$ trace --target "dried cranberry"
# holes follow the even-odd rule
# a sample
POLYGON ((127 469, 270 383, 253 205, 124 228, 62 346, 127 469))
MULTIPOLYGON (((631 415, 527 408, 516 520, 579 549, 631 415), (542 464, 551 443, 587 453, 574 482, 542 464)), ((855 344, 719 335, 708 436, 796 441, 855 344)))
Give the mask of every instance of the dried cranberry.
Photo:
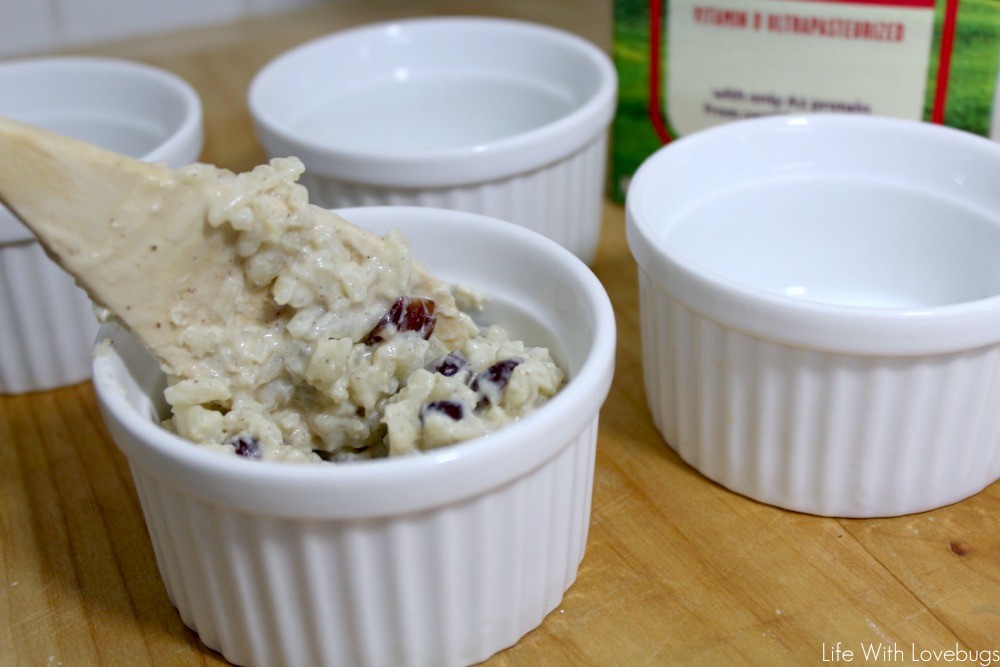
POLYGON ((477 376, 470 387, 480 395, 481 399, 477 407, 492 404, 492 397, 500 393, 506 387, 515 368, 522 362, 518 359, 507 359, 496 362, 477 376))
POLYGON ((473 385, 473 389, 478 390, 481 382, 488 382, 494 385, 498 390, 502 390, 507 384, 514 369, 520 364, 520 360, 516 359, 507 359, 496 362, 478 375, 473 385))
POLYGON ((436 321, 434 301, 428 298, 400 296, 390 307, 388 312, 379 320, 363 341, 367 344, 373 344, 384 341, 393 331, 385 331, 391 327, 396 332, 402 332, 411 331, 419 333, 425 340, 429 339, 434 329, 436 321))
POLYGON ((471 365, 463 356, 456 352, 452 352, 445 356, 430 362, 426 365, 428 370, 439 373, 444 376, 449 377, 455 376, 462 372, 471 371, 471 365))
POLYGON ((462 404, 458 402, 446 400, 441 400, 428 403, 423 406, 420 415, 422 423, 426 414, 430 412, 438 412, 447 416, 456 421, 462 419, 464 415, 464 408, 462 404))
POLYGON ((260 443, 256 438, 242 433, 241 435, 232 437, 226 440, 224 444, 229 444, 235 446, 235 453, 240 456, 253 459, 258 459, 262 457, 260 443))

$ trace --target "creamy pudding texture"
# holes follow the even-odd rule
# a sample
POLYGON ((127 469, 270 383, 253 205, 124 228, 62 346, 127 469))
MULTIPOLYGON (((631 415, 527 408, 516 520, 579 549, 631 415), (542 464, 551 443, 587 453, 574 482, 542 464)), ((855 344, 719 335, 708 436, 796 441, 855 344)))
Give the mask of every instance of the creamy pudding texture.
POLYGON ((165 395, 173 414, 163 424, 185 438, 206 447, 251 458, 308 462, 339 461, 410 454, 484 435, 531 412, 558 390, 565 377, 546 349, 526 346, 495 325, 481 329, 457 305, 449 290, 412 261, 407 241, 397 232, 377 237, 359 230, 328 211, 309 204, 307 190, 296 182, 303 170, 300 160, 288 157, 239 175, 200 163, 177 171, 177 178, 202 187, 209 195, 207 223, 215 229, 232 232, 246 287, 266 291, 273 303, 273 316, 258 322, 231 316, 203 324, 178 306, 171 318, 194 361, 182 368, 165 367, 169 379, 165 395))

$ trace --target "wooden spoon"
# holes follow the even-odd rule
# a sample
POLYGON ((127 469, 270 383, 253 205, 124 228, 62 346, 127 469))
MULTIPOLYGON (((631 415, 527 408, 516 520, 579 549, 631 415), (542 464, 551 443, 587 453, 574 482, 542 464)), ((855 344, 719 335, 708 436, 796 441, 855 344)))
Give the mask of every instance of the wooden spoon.
MULTIPOLYGON (((211 198, 207 185, 178 178, 177 173, 163 165, 146 163, 70 138, 0 118, 0 200, 34 233, 52 257, 75 278, 96 303, 119 317, 170 374, 181 375, 199 360, 182 341, 183 330, 192 324, 225 325, 230 331, 248 329, 273 320, 280 309, 267 291, 251 284, 245 276, 235 246, 236 233, 227 225, 213 227, 206 222, 211 198)), ((453 350, 469 336, 469 320, 456 308, 449 289, 415 264, 410 284, 414 295, 431 297, 437 305, 436 335, 453 350)), ((337 237, 358 256, 371 255, 378 247, 378 237, 355 226, 327 210, 314 207, 317 220, 334 227, 337 237)))

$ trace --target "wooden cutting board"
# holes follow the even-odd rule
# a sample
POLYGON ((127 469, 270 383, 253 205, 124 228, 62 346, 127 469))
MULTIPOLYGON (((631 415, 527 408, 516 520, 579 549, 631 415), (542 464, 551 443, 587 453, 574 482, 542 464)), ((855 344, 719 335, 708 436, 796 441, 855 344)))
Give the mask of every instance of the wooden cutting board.
MULTIPOLYGON (((679 459, 657 434, 645 406, 640 369, 636 268, 625 243, 622 207, 608 202, 595 271, 609 292, 617 313, 619 332, 616 378, 601 419, 590 538, 578 580, 541 627, 489 662, 494 665, 852 664, 960 662, 970 654, 945 655, 946 651, 973 651, 1000 663, 1000 483, 955 506, 912 516, 879 520, 834 520, 788 512, 747 500, 708 481, 679 459)), ((87 384, 0 400, 0 665, 220 665, 226 663, 184 627, 162 588, 127 465, 104 432, 91 386, 87 384)), ((134 58, 169 69, 191 81, 202 97, 206 114, 205 160, 235 170, 246 170, 266 157, 253 134, 244 96, 251 77, 269 58, 306 39, 363 22, 423 14, 472 13, 527 18, 572 30, 609 49, 611 40, 611 2, 485 0, 477 3, 430 0, 392 4, 340 1, 277 16, 85 49, 86 53, 134 58)))

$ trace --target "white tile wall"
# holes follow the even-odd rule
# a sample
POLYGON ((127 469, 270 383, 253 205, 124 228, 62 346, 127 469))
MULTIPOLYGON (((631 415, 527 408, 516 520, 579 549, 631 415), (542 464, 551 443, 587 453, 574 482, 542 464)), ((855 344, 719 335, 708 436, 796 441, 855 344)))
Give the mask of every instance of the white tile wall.
POLYGON ((249 7, 251 13, 264 13, 276 11, 283 11, 303 7, 321 2, 323 0, 244 0, 249 7))
POLYGON ((320 0, 0 0, 0 58, 27 55, 59 48, 70 48, 98 42, 173 30, 205 24, 234 20, 252 15, 289 10, 325 1, 320 0))
POLYGON ((22 52, 52 49, 59 43, 56 27, 55 3, 48 0, 0 0, 0 56, 22 52))
POLYGON ((239 17, 244 8, 241 0, 173 0, 166 2, 159 0, 58 0, 57 19, 61 37, 69 44, 74 44, 115 39, 137 34, 148 34, 161 30, 166 31, 204 23, 227 21, 239 17))

